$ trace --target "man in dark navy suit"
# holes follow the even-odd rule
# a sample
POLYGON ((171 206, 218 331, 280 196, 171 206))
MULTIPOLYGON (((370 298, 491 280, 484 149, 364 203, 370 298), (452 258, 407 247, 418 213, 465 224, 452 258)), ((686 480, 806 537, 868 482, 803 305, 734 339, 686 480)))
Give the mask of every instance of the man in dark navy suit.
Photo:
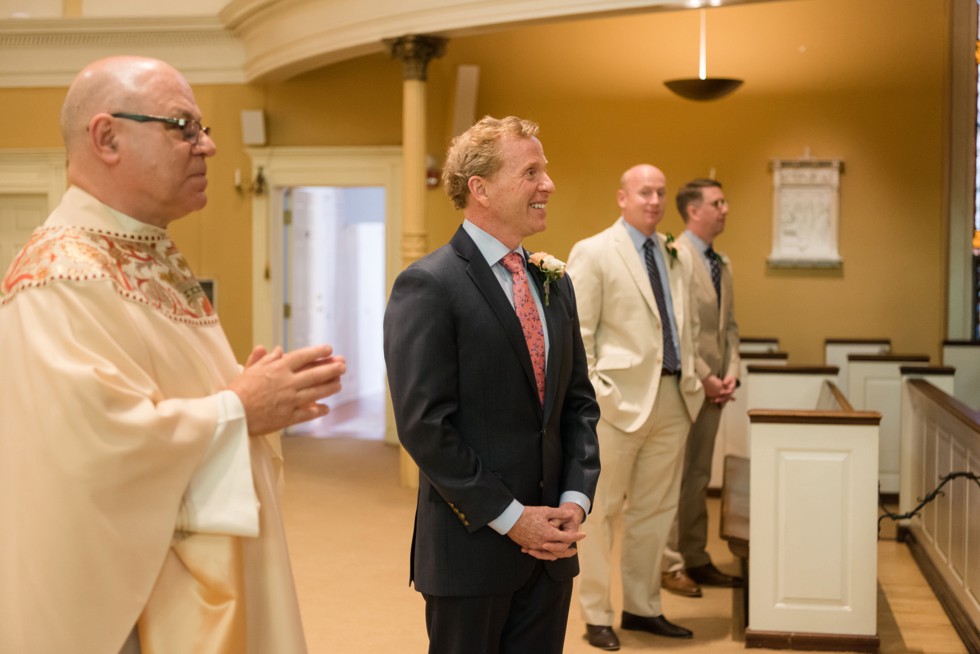
POLYGON ((563 648, 573 577, 579 572, 576 544, 584 536, 579 527, 589 512, 600 471, 596 428, 599 411, 588 375, 572 286, 561 261, 539 255, 528 257, 521 240, 546 228, 546 205, 554 187, 534 122, 514 118, 484 118, 452 142, 443 175, 446 190, 465 220, 450 242, 404 270, 394 284, 384 319, 385 357, 399 438, 420 469, 411 574, 417 590, 423 594, 431 653, 559 653, 563 648))

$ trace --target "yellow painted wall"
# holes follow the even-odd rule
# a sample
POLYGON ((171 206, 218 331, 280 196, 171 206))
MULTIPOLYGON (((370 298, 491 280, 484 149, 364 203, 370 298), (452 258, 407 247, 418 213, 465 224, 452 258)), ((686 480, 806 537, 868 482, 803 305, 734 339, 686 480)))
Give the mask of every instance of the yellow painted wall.
MULTIPOLYGON (((562 23, 459 38, 450 41, 446 56, 429 64, 429 150, 440 160, 448 144, 456 65, 477 64, 481 72, 476 114, 515 114, 537 120, 557 191, 549 207, 549 230, 526 244, 564 258, 575 241, 608 226, 618 214, 614 193, 622 170, 644 160, 664 168, 671 197, 679 184, 714 168, 732 203, 728 228, 717 243, 734 261, 738 318, 744 335, 778 337, 793 363, 821 363, 824 337, 890 337, 897 352, 929 354, 936 362, 944 332, 945 254, 943 151, 946 40, 943 14, 934 3, 908 0, 823 0, 816 2, 765 3, 757 8, 803 9, 833 25, 836 17, 860 5, 858 22, 874 15, 875 30, 901 36, 915 32, 907 47, 888 51, 890 75, 874 83, 849 84, 811 71, 782 92, 753 91, 751 79, 731 97, 712 103, 694 103, 643 89, 659 86, 661 78, 640 78, 633 89, 604 92, 575 85, 575 72, 560 68, 561 52, 588 46, 582 36, 617 24, 562 23), (841 186, 840 250, 845 264, 838 271, 772 270, 765 263, 772 244, 770 159, 799 157, 807 146, 815 157, 840 157, 846 164, 841 186), (536 78, 560 75, 570 77, 562 93, 536 94, 536 78)), ((319 69, 288 81, 266 85, 197 86, 195 90, 206 121, 213 126, 219 152, 209 165, 209 205, 202 213, 178 221, 171 230, 199 276, 217 279, 219 310, 236 353, 243 358, 251 348, 251 204, 232 188, 235 167, 249 175, 240 132, 240 109, 265 109, 269 145, 398 145, 401 140, 401 64, 381 53, 319 69)), ((0 90, 0 147, 51 147, 61 144, 56 121, 64 89, 0 90)), ((440 188, 427 193, 430 248, 443 244, 461 220, 440 188)), ((675 209, 670 209, 663 228, 676 234, 683 228, 675 209)), ((662 21, 673 26, 679 17, 666 14, 622 20, 662 21)))
MULTIPOLYGON (((490 52, 501 52, 501 64, 492 70, 482 69, 478 114, 517 114, 537 120, 557 190, 549 206, 549 230, 526 244, 564 258, 576 240, 609 226, 619 213, 614 199, 619 176, 630 165, 644 161, 658 165, 666 172, 671 200, 679 184, 714 169, 731 203, 728 227, 717 243, 734 261, 737 317, 744 335, 777 337, 793 363, 822 363, 824 338, 891 337, 895 352, 929 354, 936 363, 944 333, 946 229, 943 208, 943 152, 945 20, 939 4, 823 1, 758 5, 753 12, 781 10, 810 20, 854 13, 858 24, 872 17, 883 34, 918 34, 915 42, 888 52, 890 77, 849 86, 816 71, 803 90, 775 93, 753 93, 750 78, 743 89, 720 101, 700 103, 642 92, 664 78, 638 80, 635 94, 599 98, 593 88, 571 89, 558 97, 535 94, 534 76, 558 74, 557 69, 535 67, 587 42, 579 24, 521 28, 504 37, 489 35, 454 41, 446 58, 435 65, 452 68, 461 63, 479 63, 490 52), (767 267, 772 241, 772 180, 769 159, 801 157, 807 147, 813 156, 842 158, 846 169, 841 181, 840 252, 845 262, 840 270, 788 270, 767 267)), ((678 235, 684 226, 672 202, 662 229, 678 235)), ((444 203, 432 232, 447 236, 448 208, 444 203)), ((763 29, 780 29, 777 18, 763 29)), ((656 16, 650 24, 662 24, 668 17, 656 16)), ((870 48, 867 57, 883 56, 870 48)))
POLYGON ((208 161, 208 203, 204 210, 175 222, 169 230, 198 277, 215 279, 216 285, 216 305, 229 340, 240 360, 244 361, 251 349, 252 279, 251 257, 252 233, 251 198, 239 194, 234 188, 234 170, 240 168, 243 181, 250 176, 250 163, 242 144, 240 110, 261 108, 263 99, 262 91, 251 86, 196 86, 195 94, 206 124, 210 125, 218 148, 217 155, 208 161))

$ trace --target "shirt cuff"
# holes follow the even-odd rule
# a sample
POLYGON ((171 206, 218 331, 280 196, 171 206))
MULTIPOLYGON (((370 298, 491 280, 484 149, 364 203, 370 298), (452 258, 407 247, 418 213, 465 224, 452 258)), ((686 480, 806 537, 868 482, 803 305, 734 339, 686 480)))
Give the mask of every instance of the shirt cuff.
POLYGON ((583 508, 584 514, 582 522, 584 523, 591 509, 591 502, 587 495, 577 491, 564 491, 560 497, 560 504, 567 502, 572 502, 577 504, 583 508))
POLYGON ((522 515, 524 508, 522 504, 515 499, 511 503, 500 516, 487 524, 501 535, 506 535, 522 515))

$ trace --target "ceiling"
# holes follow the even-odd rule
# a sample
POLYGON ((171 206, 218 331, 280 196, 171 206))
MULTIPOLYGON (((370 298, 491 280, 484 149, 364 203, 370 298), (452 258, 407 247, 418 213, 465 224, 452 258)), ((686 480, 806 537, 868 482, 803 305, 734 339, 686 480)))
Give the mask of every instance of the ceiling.
MULTIPOLYGON (((708 76, 743 78, 746 83, 737 93, 781 94, 810 90, 854 89, 870 85, 914 91, 937 87, 942 81, 944 62, 922 54, 924 39, 944 39, 943 12, 923 11, 921 0, 792 0, 706 9, 706 61, 708 76), (869 30, 885 10, 889 13, 887 30, 869 30)), ((519 85, 561 93, 584 88, 612 96, 636 95, 638 90, 667 79, 698 76, 699 17, 697 11, 672 11, 559 22, 511 29, 509 43, 532 43, 534 61, 522 61, 526 54, 516 50, 506 73, 519 85)))
POLYGON ((161 16, 216 16, 222 7, 228 4, 228 0, 167 0, 163 2, 156 2, 145 0, 0 0, 0 18, 33 19, 45 19, 73 17, 106 18, 161 16))
MULTIPOLYGON (((698 4, 719 5, 719 0, 276 0, 0 0, 0 86, 65 85, 77 70, 78 64, 113 52, 137 51, 173 62, 194 83, 231 83, 283 79, 352 57, 383 51, 382 39, 412 33, 430 33, 458 40, 449 48, 514 43, 508 74, 537 92, 561 92, 589 87, 612 96, 631 94, 639 85, 698 74, 699 12, 681 10, 698 4), (596 11, 615 8, 614 15, 596 15, 596 11)), ((845 88, 882 84, 914 91, 942 76, 944 62, 915 55, 924 39, 946 38, 946 12, 932 10, 944 0, 726 0, 725 5, 706 9, 707 74, 746 79, 740 93, 779 93, 812 87, 845 88), (887 14, 888 30, 876 28, 887 14)))

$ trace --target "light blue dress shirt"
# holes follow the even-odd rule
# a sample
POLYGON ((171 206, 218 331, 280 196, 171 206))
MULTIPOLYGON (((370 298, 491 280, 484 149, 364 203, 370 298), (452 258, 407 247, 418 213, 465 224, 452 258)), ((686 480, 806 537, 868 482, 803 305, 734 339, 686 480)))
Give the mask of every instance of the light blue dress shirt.
MULTIPOLYGON (((474 242, 498 280, 511 305, 514 306, 513 289, 513 277, 500 261, 511 251, 497 239, 467 220, 463 221, 462 227, 474 242)), ((510 530, 523 513, 524 505, 515 499, 500 516, 487 524, 503 536, 510 530)), ((545 345, 546 367, 550 349, 550 345, 543 304, 536 285, 529 282, 531 293, 537 306, 544 334, 545 345)), ((592 506, 588 496, 577 491, 563 491, 560 497, 560 503, 573 502, 581 506, 586 516, 592 506)), ((524 257, 524 249, 519 245, 514 251, 524 257)))
POLYGON ((686 234, 688 239, 696 246, 696 250, 701 254, 701 258, 704 265, 709 274, 711 273, 711 261, 706 252, 709 246, 709 245, 693 233, 689 231, 685 231, 684 234, 686 234))

